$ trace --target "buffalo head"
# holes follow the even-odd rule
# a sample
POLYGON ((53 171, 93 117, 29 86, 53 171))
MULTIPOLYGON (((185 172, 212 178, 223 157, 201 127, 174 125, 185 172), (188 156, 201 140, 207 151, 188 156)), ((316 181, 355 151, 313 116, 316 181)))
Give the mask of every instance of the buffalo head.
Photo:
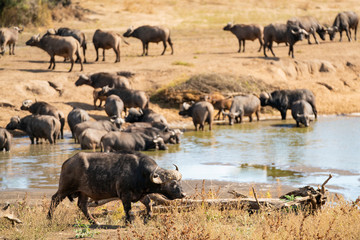
POLYGON ((138 122, 141 117, 143 114, 142 109, 138 110, 134 108, 130 108, 128 112, 130 113, 125 117, 125 121, 128 122, 132 123, 134 122, 138 122))
POLYGON ((31 106, 33 103, 33 101, 28 99, 26 100, 24 100, 20 109, 23 110, 29 110, 31 106))
POLYGON ((233 23, 230 22, 228 23, 227 24, 223 29, 225 31, 230 31, 233 26, 233 23))
POLYGON ((168 170, 162 169, 158 167, 150 174, 150 181, 156 184, 160 184, 161 186, 161 194, 162 194, 166 197, 171 200, 179 198, 183 198, 187 195, 183 192, 182 187, 180 182, 182 177, 181 173, 178 171, 178 167, 175 165, 176 170, 168 170))
POLYGON ((320 28, 316 30, 316 31, 320 37, 323 41, 325 40, 325 36, 327 32, 327 29, 325 27, 321 26, 320 28))
POLYGON ((262 92, 260 95, 259 100, 260 98, 261 106, 265 106, 269 105, 269 103, 271 100, 271 94, 266 92, 262 92))
POLYGON ((91 85, 91 81, 89 77, 83 74, 81 74, 78 79, 75 83, 75 86, 80 86, 85 84, 86 85, 91 85))
POLYGON ((297 114, 296 116, 297 120, 298 121, 304 125, 306 127, 307 127, 311 124, 309 123, 314 120, 315 116, 315 115, 298 114, 297 114))
POLYGON ((332 42, 335 37, 336 32, 338 31, 338 27, 336 26, 332 27, 329 27, 326 29, 329 35, 330 40, 331 40, 332 42))
POLYGON ((40 41, 40 34, 36 34, 38 35, 33 35, 26 43, 26 45, 31 46, 36 46, 40 41))
POLYGON ((155 143, 155 148, 161 150, 167 150, 168 148, 165 144, 163 138, 162 138, 159 136, 155 136, 153 140, 154 145, 155 143))
POLYGON ((21 121, 19 116, 13 116, 15 117, 11 117, 10 122, 7 124, 6 129, 9 130, 13 130, 18 129, 20 122, 21 121))
POLYGON ((130 26, 127 31, 122 35, 125 37, 131 37, 132 34, 134 30, 134 27, 132 26, 130 26))

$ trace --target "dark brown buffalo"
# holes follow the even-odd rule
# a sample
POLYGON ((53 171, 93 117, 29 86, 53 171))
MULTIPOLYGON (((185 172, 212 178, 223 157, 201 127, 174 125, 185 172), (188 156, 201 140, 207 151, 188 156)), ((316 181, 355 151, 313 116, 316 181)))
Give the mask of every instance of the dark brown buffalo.
MULTIPOLYGON (((176 166, 176 170, 166 170, 158 166, 155 161, 146 155, 138 152, 100 153, 88 153, 82 152, 75 155, 64 162, 61 170, 58 190, 52 197, 48 214, 48 218, 51 219, 55 209, 62 200, 67 197, 71 200, 76 196, 78 197, 78 206, 91 223, 99 224, 88 211, 88 201, 89 197, 96 201, 104 199, 116 198, 121 199, 123 204, 127 222, 131 222, 134 218, 131 212, 131 203, 139 201, 151 193, 158 193, 163 195, 170 200, 185 197, 180 181, 181 175, 176 166)), ((147 206, 148 212, 148 216, 151 216, 151 208, 147 206)))

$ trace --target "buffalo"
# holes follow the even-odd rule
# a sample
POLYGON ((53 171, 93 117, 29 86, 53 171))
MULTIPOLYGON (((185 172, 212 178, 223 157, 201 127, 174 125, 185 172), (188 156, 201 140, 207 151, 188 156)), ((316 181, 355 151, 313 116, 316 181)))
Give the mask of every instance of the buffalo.
MULTIPOLYGON (((116 58, 115 63, 120 61, 120 51, 121 41, 123 41, 121 35, 111 31, 103 31, 99 29, 97 29, 94 34, 93 37, 93 42, 96 52, 96 60, 94 61, 98 61, 99 58, 98 49, 101 48, 103 49, 103 61, 105 61, 105 50, 108 49, 113 49, 116 55, 116 58)), ((128 44, 125 40, 124 43, 128 44)))
POLYGON ((161 114, 157 113, 150 109, 143 109, 138 110, 134 108, 130 108, 128 112, 129 112, 125 119, 126 122, 134 123, 135 122, 159 122, 165 124, 163 125, 168 125, 168 123, 165 117, 161 114))
POLYGON ((273 53, 272 46, 273 42, 280 43, 288 43, 289 45, 289 50, 288 55, 290 56, 291 55, 293 59, 294 57, 294 46, 296 42, 301 40, 306 36, 309 34, 303 29, 302 30, 299 26, 293 25, 283 24, 279 24, 273 23, 275 24, 270 24, 264 27, 264 56, 267 57, 266 50, 270 50, 273 55, 274 56, 275 56, 274 51, 273 53))
POLYGON ((77 124, 74 128, 74 136, 75 142, 78 141, 81 134, 85 129, 89 128, 101 130, 104 130, 108 132, 113 131, 118 131, 119 129, 111 122, 107 120, 102 120, 98 121, 88 121, 77 124))
POLYGON ((124 121, 122 118, 122 113, 124 106, 124 104, 122 100, 116 95, 111 95, 107 97, 105 105, 105 110, 106 114, 110 117, 110 121, 115 123, 118 128, 120 128, 122 123, 124 123, 124 121))
POLYGON ((74 129, 76 124, 83 122, 88 121, 90 118, 88 114, 85 110, 78 108, 73 108, 73 110, 68 114, 67 119, 68 124, 72 133, 72 137, 74 138, 74 129))
POLYGON ((24 100, 21 107, 21 110, 26 110, 32 113, 32 114, 47 115, 53 116, 59 120, 61 124, 61 128, 60 130, 62 140, 64 137, 63 132, 64 124, 65 126, 65 121, 64 114, 55 107, 54 106, 42 101, 37 102, 33 103, 32 100, 24 100))
POLYGON ((294 90, 276 90, 271 93, 262 92, 260 95, 261 106, 270 106, 279 110, 281 114, 282 120, 286 120, 286 115, 287 109, 291 109, 292 105, 295 101, 302 100, 303 100, 307 101, 311 106, 316 119, 317 117, 317 113, 314 94, 309 90, 307 89, 296 89, 294 90))
POLYGON ((263 27, 259 25, 255 24, 245 25, 247 24, 235 24, 229 23, 222 29, 225 31, 229 31, 234 34, 237 38, 239 43, 239 48, 238 52, 241 52, 241 42, 243 42, 243 52, 245 52, 245 40, 249 40, 253 41, 258 38, 260 45, 258 52, 260 52, 263 45, 263 40, 262 42, 263 34, 263 27))
POLYGON ((357 29, 359 20, 358 15, 354 12, 350 11, 346 11, 338 14, 335 19, 332 26, 327 29, 330 39, 331 40, 333 40, 337 31, 338 33, 339 31, 340 37, 339 41, 341 42, 342 40, 342 32, 345 31, 349 41, 351 41, 351 29, 354 29, 355 34, 354 32, 355 37, 354 38, 356 42, 357 38, 357 29))
POLYGON ((0 151, 6 150, 4 151, 10 151, 12 139, 12 137, 11 133, 6 130, 7 129, 1 128, 0 129, 0 151))
POLYGON ((159 43, 159 42, 163 42, 164 49, 161 55, 165 55, 164 54, 166 50, 167 46, 166 42, 168 42, 171 48, 171 54, 173 54, 173 45, 170 36, 170 31, 169 29, 164 27, 154 26, 145 25, 139 27, 135 29, 131 27, 122 35, 125 37, 131 37, 138 38, 142 43, 143 47, 143 51, 142 56, 147 56, 148 54, 148 47, 150 42, 159 43))
MULTIPOLYGON (((88 201, 89 197, 96 201, 104 199, 117 198, 121 199, 126 216, 126 222, 132 222, 134 218, 131 212, 131 203, 136 202, 153 193, 159 193, 171 200, 187 196, 182 189, 180 181, 182 177, 176 166, 176 170, 167 170, 159 167, 153 159, 144 154, 138 152, 102 153, 89 153, 81 152, 73 156, 64 162, 61 169, 58 191, 53 195, 48 213, 48 219, 51 219, 54 211, 61 201, 67 197, 72 201, 74 197, 78 197, 78 205, 84 214, 91 223, 99 224, 88 211, 88 201)), ((148 211, 146 215, 151 216, 151 208, 147 206, 148 211)))
POLYGON ((298 100, 293 103, 291 108, 291 112, 294 119, 296 121, 297 127, 299 127, 301 122, 305 127, 308 127, 310 123, 310 121, 313 121, 315 116, 311 105, 306 101, 304 100, 298 100))
POLYGON ((145 151, 151 149, 167 150, 167 146, 165 145, 164 141, 161 137, 157 136, 154 137, 146 135, 145 133, 131 132, 122 132, 119 131, 115 132, 110 132, 104 135, 101 139, 101 147, 102 151, 106 152, 123 150, 138 151, 145 151))
POLYGON ((15 55, 15 46, 18 39, 18 35, 24 30, 24 28, 20 29, 19 27, 14 27, 10 28, 1 28, 0 31, 0 54, 4 54, 5 52, 6 45, 10 46, 9 47, 9 55, 15 55))
POLYGON ((153 127, 138 127, 130 125, 123 131, 126 132, 137 132, 144 133, 149 136, 151 137, 155 137, 159 136, 163 139, 164 143, 176 144, 180 143, 180 135, 183 133, 178 129, 170 129, 160 130, 159 128, 153 127))
POLYGON ((249 121, 252 122, 252 114, 255 113, 257 117, 258 122, 259 120, 259 114, 261 106, 260 105, 260 99, 253 95, 244 95, 242 96, 238 96, 234 97, 234 98, 231 105, 229 113, 225 114, 226 115, 227 115, 229 119, 229 123, 231 126, 234 122, 234 120, 241 123, 242 121, 243 116, 247 116, 249 117, 249 121))
POLYGON ((101 88, 107 86, 115 88, 122 88, 131 89, 129 81, 126 77, 115 74, 104 72, 98 72, 100 73, 95 73, 87 76, 82 74, 75 83, 75 86, 88 85, 94 88, 101 88))
POLYGON ((50 64, 48 68, 54 70, 55 68, 55 56, 61 56, 65 58, 70 58, 71 66, 69 72, 71 72, 75 61, 74 56, 75 58, 75 54, 79 60, 81 67, 81 71, 83 71, 83 65, 82 56, 80 50, 80 45, 78 41, 72 37, 68 36, 46 35, 40 38, 40 34, 31 37, 26 43, 26 45, 33 46, 40 48, 45 51, 50 55, 50 64))
POLYGON ((290 18, 287 22, 287 24, 297 25, 308 33, 309 33, 308 40, 308 44, 311 44, 310 37, 310 33, 314 38, 317 45, 318 41, 315 34, 316 33, 319 35, 322 40, 325 40, 325 35, 327 31, 325 27, 321 25, 317 19, 311 16, 303 16, 299 17, 294 17, 290 18))
POLYGON ((190 105, 186 103, 183 103, 182 108, 179 112, 179 115, 186 116, 191 116, 193 121, 194 126, 196 131, 198 130, 198 126, 199 124, 199 129, 204 131, 205 122, 209 123, 209 130, 213 129, 212 128, 214 109, 213 105, 210 103, 205 101, 201 101, 190 105))
MULTIPOLYGON (((68 27, 63 27, 53 31, 54 34, 61 36, 70 36, 74 38, 78 41, 80 45, 83 50, 84 63, 86 63, 86 52, 87 46, 86 39, 86 35, 82 32, 80 30, 67 28, 68 27)), ((49 30, 48 31, 49 33, 49 30)))
POLYGON ((134 107, 138 107, 142 109, 148 108, 149 101, 147 96, 145 92, 140 90, 124 89, 119 89, 111 88, 107 86, 105 86, 99 94, 99 96, 105 96, 116 95, 120 97, 124 104, 124 111, 126 114, 126 109, 129 108, 134 107))
POLYGON ((109 131, 96 129, 90 128, 88 128, 81 132, 81 133, 79 137, 79 142, 82 150, 83 149, 91 149, 95 150, 95 149, 100 147, 100 144, 101 138, 109 131))
POLYGON ((13 130, 18 129, 26 132, 30 139, 32 144, 34 144, 34 140, 35 138, 38 145, 40 139, 47 139, 50 144, 56 143, 56 139, 57 139, 60 133, 60 124, 59 120, 52 116, 46 115, 29 115, 20 119, 20 116, 12 117, 6 127, 7 130, 13 130))

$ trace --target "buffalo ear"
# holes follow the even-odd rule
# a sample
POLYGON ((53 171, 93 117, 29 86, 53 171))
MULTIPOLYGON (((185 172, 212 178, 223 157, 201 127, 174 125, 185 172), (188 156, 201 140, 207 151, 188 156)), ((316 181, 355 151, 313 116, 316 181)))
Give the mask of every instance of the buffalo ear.
POLYGON ((150 174, 150 181, 156 184, 162 184, 163 182, 159 174, 156 173, 156 171, 158 168, 158 166, 157 166, 154 171, 150 174))

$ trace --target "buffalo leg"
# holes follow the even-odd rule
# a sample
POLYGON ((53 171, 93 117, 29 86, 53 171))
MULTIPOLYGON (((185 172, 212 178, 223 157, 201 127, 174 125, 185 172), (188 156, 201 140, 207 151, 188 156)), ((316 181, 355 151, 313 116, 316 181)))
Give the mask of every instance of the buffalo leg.
POLYGON ((253 121, 252 114, 250 114, 249 117, 249 122, 252 122, 253 121))
POLYGON ((52 219, 53 213, 56 208, 59 204, 66 196, 67 195, 60 195, 58 190, 58 192, 57 192, 52 196, 52 200, 51 201, 50 206, 47 217, 49 220, 52 219))
POLYGON ((144 42, 142 42, 143 50, 142 56, 145 56, 146 43, 144 42))
POLYGON ((84 59, 83 63, 87 63, 85 54, 86 52, 86 50, 83 46, 82 50, 83 48, 83 55, 84 59))
POLYGON ((342 40, 342 31, 341 30, 339 31, 340 37, 339 42, 343 41, 342 40))
POLYGON ((88 196, 82 193, 80 193, 78 198, 78 202, 77 204, 78 206, 84 214, 89 221, 90 223, 94 224, 99 225, 99 224, 93 217, 89 212, 87 207, 88 201, 88 196))
POLYGON ((348 40, 350 43, 351 39, 351 32, 348 28, 346 31, 347 38, 348 36, 348 40))
POLYGON ((48 68, 49 69, 51 69, 52 65, 52 56, 50 59, 50 64, 48 68))
POLYGON ((12 55, 15 55, 15 51, 14 53, 15 49, 15 42, 12 46, 12 55))
POLYGON ((146 43, 145 48, 146 52, 145 53, 146 56, 148 56, 148 51, 149 43, 146 43))
POLYGON ((96 60, 94 61, 98 61, 99 56, 98 52, 98 48, 96 47, 95 46, 96 54, 96 60))
POLYGON ((71 66, 69 72, 71 72, 73 68, 74 62, 74 60, 71 56, 70 62, 71 60, 71 66))
POLYGON ((147 195, 143 197, 140 201, 140 202, 144 204, 146 208, 146 214, 144 218, 144 223, 148 223, 146 222, 153 216, 151 200, 149 196, 147 195))
POLYGON ((243 52, 245 52, 245 40, 243 40, 243 52))
POLYGON ((243 40, 239 39, 238 38, 239 44, 239 48, 238 53, 242 52, 241 51, 241 41, 243 40))
POLYGON ((263 50, 265 58, 266 56, 267 58, 266 49, 267 47, 268 49, 268 42, 264 40, 263 50))
POLYGON ((130 198, 126 197, 124 197, 120 200, 122 200, 123 205, 126 216, 126 220, 125 218, 126 223, 132 223, 134 219, 134 216, 132 212, 131 211, 131 202, 130 198))
POLYGON ((256 111, 257 122, 258 120, 259 122, 260 117, 259 119, 259 111, 256 111))
POLYGON ((103 60, 101 61, 105 61, 105 47, 103 50, 103 60))
POLYGON ((258 52, 260 52, 263 46, 263 42, 262 42, 261 38, 259 38, 260 48, 259 46, 258 52))
POLYGON ((56 69, 55 68, 55 58, 56 57, 52 56, 51 60, 53 64, 52 70, 56 69))
POLYGON ((214 120, 217 116, 217 120, 221 120, 220 119, 221 110, 217 111, 219 112, 214 116, 214 120))
POLYGON ((171 48, 171 55, 173 55, 174 51, 173 50, 173 46, 170 36, 168 39, 168 42, 171 48))
POLYGON ((167 47, 166 41, 163 41, 164 50, 163 51, 161 55, 164 55, 165 52, 167 47))
POLYGON ((273 42, 270 42, 269 45, 269 49, 274 57, 276 57, 274 53, 272 48, 273 42))
POLYGON ((284 110, 280 110, 282 119, 283 120, 287 119, 286 118, 287 110, 286 109, 284 110))

